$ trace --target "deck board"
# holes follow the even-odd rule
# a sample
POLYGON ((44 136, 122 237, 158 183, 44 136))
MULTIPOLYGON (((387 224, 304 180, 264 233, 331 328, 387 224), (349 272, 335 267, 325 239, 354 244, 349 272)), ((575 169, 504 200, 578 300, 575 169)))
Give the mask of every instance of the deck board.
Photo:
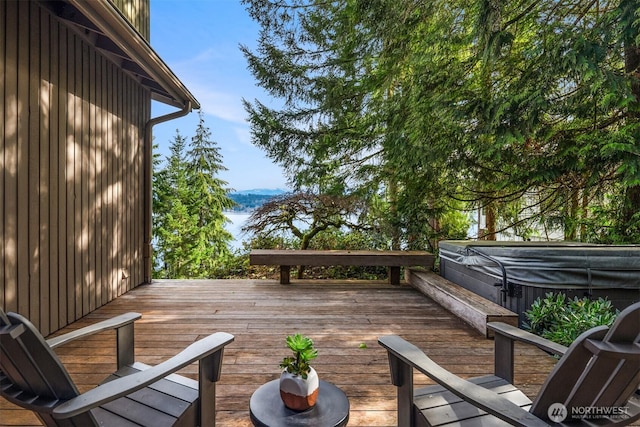
MULTIPOLYGON (((218 387, 217 426, 240 427, 250 426, 248 405, 251 394, 262 384, 277 377, 279 360, 287 353, 283 338, 288 334, 299 332, 313 337, 320 355, 314 365, 322 379, 335 383, 345 391, 351 402, 350 426, 396 426, 395 389, 390 384, 386 351, 377 344, 378 335, 397 334, 412 342, 449 370, 464 377, 489 374, 493 369, 493 343, 421 293, 406 285, 394 286, 381 282, 339 281, 306 281, 284 286, 270 280, 205 280, 200 281, 159 281, 137 288, 58 332, 63 333, 127 311, 139 311, 144 315, 136 324, 135 336, 136 360, 144 363, 155 364, 178 352, 196 339, 217 331, 224 331, 235 335, 236 339, 225 351, 221 382, 218 387)), ((60 347, 56 350, 82 392, 91 389, 115 369, 114 333, 106 333, 60 347)), ((516 345, 516 383, 532 399, 555 361, 541 351, 516 345)), ((40 425, 30 412, 21 410, 0 399, 0 425, 40 425)), ((181 372, 196 379, 197 364, 181 372)), ((416 385, 431 384, 425 377, 416 377, 416 385)))

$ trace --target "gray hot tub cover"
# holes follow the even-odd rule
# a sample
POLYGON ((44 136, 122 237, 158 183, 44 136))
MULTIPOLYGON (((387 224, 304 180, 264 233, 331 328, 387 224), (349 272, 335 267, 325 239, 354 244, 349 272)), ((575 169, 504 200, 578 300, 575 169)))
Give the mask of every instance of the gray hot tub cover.
POLYGON ((503 278, 501 263, 505 270, 509 281, 515 284, 549 288, 577 288, 588 287, 640 289, 640 245, 627 245, 623 246, 576 244, 570 243, 526 242, 448 241, 442 241, 439 245, 441 258, 493 277, 500 283, 503 278))

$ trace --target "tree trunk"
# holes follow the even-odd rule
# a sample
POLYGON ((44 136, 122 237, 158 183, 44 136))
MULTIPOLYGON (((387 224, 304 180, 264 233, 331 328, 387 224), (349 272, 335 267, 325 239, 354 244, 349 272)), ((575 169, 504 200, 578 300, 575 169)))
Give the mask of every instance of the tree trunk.
POLYGON ((495 207, 492 202, 485 206, 485 213, 486 231, 483 237, 484 240, 488 240, 495 241, 496 239, 496 216, 495 207))
POLYGON ((586 235, 586 223, 588 219, 589 213, 589 199, 587 195, 588 192, 586 188, 582 193, 581 215, 580 216, 581 220, 580 231, 580 240, 585 241, 587 236, 586 235))
POLYGON ((567 215, 564 221, 564 240, 575 241, 577 237, 577 232, 576 225, 578 221, 578 212, 579 200, 577 191, 569 192, 569 200, 567 210, 567 215))
POLYGON ((397 218, 398 212, 397 203, 397 194, 398 190, 397 183, 392 178, 389 182, 387 191, 390 209, 390 215, 392 223, 391 226, 391 250, 400 250, 401 244, 400 231, 398 228, 398 222, 397 218))

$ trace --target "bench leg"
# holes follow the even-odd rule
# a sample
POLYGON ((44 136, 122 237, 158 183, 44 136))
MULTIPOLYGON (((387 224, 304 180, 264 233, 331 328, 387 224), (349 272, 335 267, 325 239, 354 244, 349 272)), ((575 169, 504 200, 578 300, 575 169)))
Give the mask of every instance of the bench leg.
POLYGON ((290 284, 290 271, 291 267, 289 266, 281 265, 280 268, 280 283, 283 284, 290 284))
POLYGON ((390 284, 395 285, 399 285, 400 283, 400 267, 394 266, 390 266, 388 269, 388 279, 390 284))

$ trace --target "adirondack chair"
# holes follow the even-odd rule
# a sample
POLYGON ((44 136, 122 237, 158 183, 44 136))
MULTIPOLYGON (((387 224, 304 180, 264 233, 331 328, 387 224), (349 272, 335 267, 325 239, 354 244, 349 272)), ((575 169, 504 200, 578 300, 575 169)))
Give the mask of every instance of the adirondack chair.
POLYGON ((395 335, 379 337, 379 342, 388 352, 392 383, 398 387, 398 427, 455 425, 492 426, 508 425, 525 426, 627 425, 640 419, 640 396, 637 391, 640 383, 640 303, 635 303, 621 312, 612 327, 596 327, 580 335, 569 348, 554 343, 504 323, 490 323, 495 335, 495 375, 464 380, 449 372, 434 362, 414 345, 395 335), (533 402, 513 385, 513 368, 514 340, 534 345, 548 352, 562 356, 555 366, 533 402), (428 376, 438 384, 414 390, 413 383, 414 369, 428 376))
POLYGON ((175 356, 155 366, 151 367, 134 361, 134 321, 142 316, 137 313, 127 313, 46 341, 30 321, 16 313, 5 313, 0 309, 0 395, 15 404, 33 411, 46 426, 139 426, 194 425, 215 426, 215 382, 219 381, 224 347, 235 339, 232 335, 222 332, 215 333, 192 344, 175 356), (116 330, 118 370, 100 385, 81 395, 66 370, 52 349, 73 340, 112 329, 116 330), (178 370, 199 360, 199 381, 173 374, 178 370))

